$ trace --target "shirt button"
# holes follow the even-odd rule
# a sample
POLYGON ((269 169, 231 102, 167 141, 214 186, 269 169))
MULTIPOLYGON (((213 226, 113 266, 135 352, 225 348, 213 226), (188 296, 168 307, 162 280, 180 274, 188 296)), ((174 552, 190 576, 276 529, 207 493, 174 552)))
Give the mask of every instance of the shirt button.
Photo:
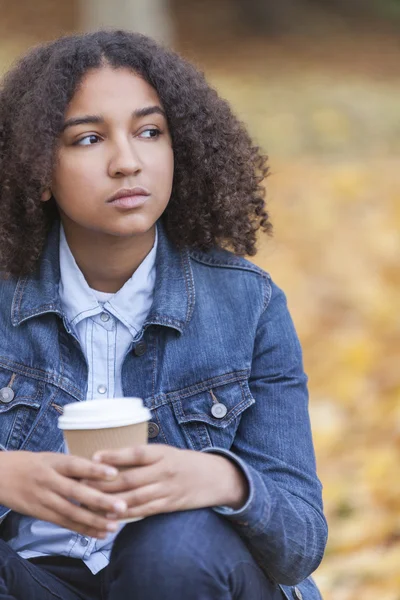
POLYGON ((80 540, 80 544, 85 547, 89 545, 89 539, 85 537, 81 537, 80 540))
POLYGON ((105 394, 107 391, 107 387, 104 385, 100 385, 97 387, 97 391, 101 394, 105 394))
POLYGON ((104 312, 103 311, 100 315, 100 319, 104 322, 108 322, 110 318, 110 315, 108 313, 104 312))
POLYGON ((135 345, 134 352, 136 356, 140 356, 144 355, 147 349, 147 345, 146 345, 145 341, 141 340, 135 345))
POLYGON ((15 395, 14 391, 10 388, 9 387, 5 387, 0 390, 0 401, 3 403, 9 403, 14 399, 15 395))
POLYGON ((160 429, 159 431, 159 427, 156 423, 150 422, 149 421, 148 428, 148 435, 149 439, 152 439, 158 436, 160 429))
POLYGON ((222 403, 218 402, 213 405, 211 409, 211 412, 214 417, 220 419, 224 417, 227 413, 227 407, 222 403))
POLYGON ((299 588, 296 585, 293 590, 293 595, 295 599, 296 600, 303 600, 303 597, 301 592, 299 588))

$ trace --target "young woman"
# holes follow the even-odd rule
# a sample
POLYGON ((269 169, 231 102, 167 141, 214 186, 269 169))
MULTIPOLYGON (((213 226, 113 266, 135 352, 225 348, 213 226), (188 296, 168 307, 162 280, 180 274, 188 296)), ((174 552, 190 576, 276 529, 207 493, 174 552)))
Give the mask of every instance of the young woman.
POLYGON ((194 67, 142 35, 116 31, 66 37, 32 50, 5 78, 0 96, 0 253, 3 276, 0 283, 0 477, 1 483, 0 600, 199 599, 277 600, 285 597, 312 600, 321 597, 310 576, 323 557, 327 529, 322 510, 321 486, 316 475, 301 351, 283 294, 265 272, 241 257, 254 254, 257 230, 270 231, 262 184, 267 171, 266 161, 229 108, 194 67), (66 403, 118 396, 140 396, 152 413, 148 446, 100 452, 90 461, 66 454, 57 421, 66 403), (121 526, 118 519, 139 516, 145 519, 121 526))

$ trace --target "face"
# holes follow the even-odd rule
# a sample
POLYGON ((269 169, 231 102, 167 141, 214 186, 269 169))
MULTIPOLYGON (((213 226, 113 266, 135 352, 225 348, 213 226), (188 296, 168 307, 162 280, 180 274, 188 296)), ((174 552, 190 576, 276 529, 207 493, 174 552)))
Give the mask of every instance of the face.
POLYGON ((87 235, 92 232, 114 236, 132 236, 144 234, 150 231, 167 206, 171 194, 173 174, 173 151, 164 111, 155 89, 137 75, 125 68, 115 69, 104 67, 87 73, 67 108, 63 132, 59 141, 56 164, 52 176, 51 192, 55 199, 65 228, 76 235, 87 235))

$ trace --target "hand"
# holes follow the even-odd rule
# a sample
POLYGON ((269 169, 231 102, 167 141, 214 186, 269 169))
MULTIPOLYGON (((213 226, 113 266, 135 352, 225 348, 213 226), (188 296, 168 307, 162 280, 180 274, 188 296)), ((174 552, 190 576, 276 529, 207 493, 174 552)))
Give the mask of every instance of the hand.
POLYGON ((97 482, 92 484, 98 489, 110 493, 118 493, 119 497, 125 500, 128 506, 126 518, 144 517, 160 513, 186 510, 205 507, 225 505, 237 508, 244 504, 248 493, 246 480, 240 469, 228 459, 219 455, 179 449, 161 444, 152 444, 116 450, 101 451, 94 455, 93 460, 102 462, 112 466, 125 468, 113 482, 97 482))
POLYGON ((94 463, 92 461, 75 456, 58 453, 41 453, 21 451, 2 451, 0 455, 0 503, 15 511, 46 521, 91 537, 104 538, 110 531, 114 531, 119 527, 115 519, 105 518, 104 513, 112 513, 120 516, 126 511, 126 504, 114 495, 108 495, 78 480, 82 479, 99 482, 114 479, 119 472, 114 468, 94 463), (91 511, 100 511, 104 514, 95 514, 91 511), (78 506, 73 502, 80 503, 85 506, 78 506))

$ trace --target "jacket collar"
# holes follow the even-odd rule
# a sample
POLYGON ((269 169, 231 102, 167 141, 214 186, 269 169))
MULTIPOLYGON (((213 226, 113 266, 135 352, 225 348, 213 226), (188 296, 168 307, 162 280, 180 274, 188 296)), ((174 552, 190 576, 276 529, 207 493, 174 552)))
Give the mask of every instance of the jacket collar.
MULTIPOLYGON (((189 257, 188 249, 177 249, 168 238, 161 219, 157 224, 159 237, 156 260, 156 277, 153 302, 149 313, 144 323, 144 327, 152 324, 172 327, 181 333, 190 320, 194 310, 195 298, 194 280, 189 257)), ((30 319, 48 313, 55 313, 64 319, 59 292, 60 271, 59 258, 59 241, 60 229, 59 224, 57 220, 49 233, 39 265, 33 274, 19 278, 15 289, 11 311, 11 318, 13 326, 17 326, 30 319)))

